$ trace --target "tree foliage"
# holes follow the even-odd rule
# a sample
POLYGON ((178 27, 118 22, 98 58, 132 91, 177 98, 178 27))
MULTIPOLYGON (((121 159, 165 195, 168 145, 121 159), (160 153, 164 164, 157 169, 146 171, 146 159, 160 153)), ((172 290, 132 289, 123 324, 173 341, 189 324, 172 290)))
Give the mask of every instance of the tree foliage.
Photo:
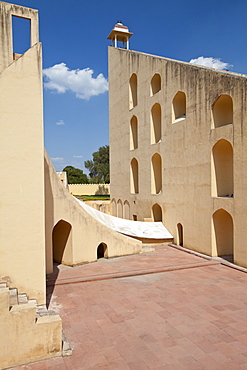
POLYGON ((82 184, 89 183, 89 181, 86 174, 84 174, 82 170, 74 167, 72 166, 67 166, 62 170, 66 172, 67 172, 67 177, 69 185, 70 184, 82 184))
POLYGON ((109 157, 109 145, 107 145, 100 147, 97 151, 92 154, 93 158, 93 160, 86 160, 84 163, 85 169, 86 167, 89 171, 89 176, 91 180, 90 182, 99 183, 109 183, 110 181, 109 157))

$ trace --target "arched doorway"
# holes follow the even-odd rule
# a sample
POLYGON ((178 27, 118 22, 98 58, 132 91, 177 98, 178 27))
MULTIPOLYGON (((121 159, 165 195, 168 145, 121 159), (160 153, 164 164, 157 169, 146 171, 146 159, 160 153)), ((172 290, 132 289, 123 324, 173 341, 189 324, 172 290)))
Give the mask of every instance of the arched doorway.
POLYGON ((152 206, 152 211, 153 221, 156 222, 162 222, 162 210, 160 206, 157 203, 152 206))
POLYGON ((111 200, 111 215, 116 216, 117 215, 116 208, 116 202, 114 198, 111 200))
POLYGON ((213 128, 216 128, 233 123, 233 103, 232 98, 228 95, 223 94, 218 97, 213 104, 212 108, 213 120, 213 128))
POLYGON ((161 126, 162 128, 161 121, 161 107, 159 103, 155 103, 152 108, 151 111, 150 123, 151 123, 150 127, 151 139, 151 144, 154 144, 159 142, 160 140, 161 142, 161 126))
POLYGON ((173 99, 172 110, 172 122, 175 122, 176 120, 186 118, 186 96, 184 92, 180 91, 179 90, 173 99))
POLYGON ((161 90, 161 77, 157 72, 152 78, 150 88, 150 96, 152 96, 161 90))
POLYGON ((69 253, 71 252, 72 244, 72 235, 71 231, 72 229, 71 225, 67 222, 63 220, 60 220, 55 226, 53 229, 52 237, 53 251, 53 260, 59 263, 64 263, 65 257, 69 258, 69 253))
POLYGON ((124 201, 123 210, 123 218, 126 219, 130 219, 130 205, 128 201, 126 201, 128 200, 124 201))
POLYGON ((219 209, 214 213, 212 217, 213 225, 212 245, 213 249, 213 254, 219 256, 229 256, 234 254, 233 237, 233 221, 232 217, 228 212, 223 209, 219 209))
POLYGON ((97 250, 97 259, 103 258, 107 258, 108 256, 107 245, 104 243, 102 242, 98 245, 97 250))
POLYGON ((233 197, 234 190, 233 171, 233 149, 231 143, 224 139, 220 139, 214 146, 212 150, 212 196, 217 197, 233 197))
POLYGON ((133 73, 129 81, 129 109, 130 109, 134 108, 137 104, 137 75, 134 73, 133 73))
POLYGON ((161 156, 157 153, 155 154, 154 154, 151 160, 151 194, 159 194, 162 190, 162 160, 161 156))
POLYGON ((138 121, 136 116, 134 116, 131 118, 130 125, 130 150, 133 150, 138 148, 138 121))
POLYGON ((136 194, 139 193, 139 180, 138 175, 139 177, 138 168, 138 161, 135 159, 137 158, 133 158, 130 165, 130 191, 132 194, 136 194))
POLYGON ((123 216, 123 208, 122 201, 119 199, 117 202, 117 217, 122 218, 123 216))
POLYGON ((177 243, 179 246, 183 246, 183 227, 181 223, 178 223, 177 226, 177 243))

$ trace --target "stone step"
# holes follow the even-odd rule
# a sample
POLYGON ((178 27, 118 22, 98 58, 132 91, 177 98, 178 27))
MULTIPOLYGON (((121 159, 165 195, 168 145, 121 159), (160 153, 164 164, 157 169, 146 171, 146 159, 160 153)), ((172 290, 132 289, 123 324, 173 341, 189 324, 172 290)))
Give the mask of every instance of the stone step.
POLYGON ((71 356, 72 354, 72 349, 70 344, 67 340, 66 336, 64 332, 64 330, 62 330, 62 355, 63 357, 67 356, 71 356))
POLYGON ((36 317, 49 316, 57 315, 58 314, 54 311, 50 310, 47 309, 46 305, 40 305, 36 307, 36 317))
POLYGON ((7 283, 2 283, 4 282, 0 283, 0 288, 7 288, 7 283))
POLYGON ((9 302, 10 306, 17 305, 18 303, 18 293, 16 288, 13 288, 9 289, 9 302))
POLYGON ((28 303, 28 299, 26 294, 18 294, 18 304, 23 304, 28 303))

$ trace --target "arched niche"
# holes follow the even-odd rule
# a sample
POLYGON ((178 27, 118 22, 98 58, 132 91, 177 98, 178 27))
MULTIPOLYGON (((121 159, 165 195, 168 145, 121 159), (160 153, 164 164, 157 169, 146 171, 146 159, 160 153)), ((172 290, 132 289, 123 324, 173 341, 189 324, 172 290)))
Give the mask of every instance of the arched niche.
POLYGON ((157 153, 155 154, 154 154, 151 160, 151 194, 159 194, 162 190, 162 160, 161 156, 157 153))
POLYGON ((151 132, 151 144, 153 144, 158 143, 161 139, 161 107, 159 103, 155 103, 157 104, 154 104, 151 110, 151 128, 150 126, 151 132))
POLYGON ((151 80, 150 89, 150 96, 152 96, 161 90, 161 78, 160 74, 156 73, 152 78, 151 80))
POLYGON ((133 158, 131 162, 130 169, 130 192, 133 194, 139 193, 139 175, 138 162, 136 158, 133 158))
POLYGON ((113 198, 111 201, 111 215, 116 216, 117 214, 116 200, 113 198))
POLYGON ((128 201, 126 200, 125 199, 123 206, 123 218, 126 219, 130 219, 130 205, 128 201))
POLYGON ((72 235, 71 231, 72 229, 71 224, 63 220, 61 220, 54 226, 52 234, 53 256, 53 260, 59 263, 64 263, 66 258, 66 257, 70 259, 69 253, 70 254, 71 253, 72 243, 72 235))
POLYGON ((131 118, 130 125, 130 150, 133 150, 138 148, 138 121, 136 116, 134 116, 131 118))
POLYGON ((123 208, 122 201, 119 199, 117 202, 117 217, 122 218, 123 216, 123 208))
POLYGON ((102 258, 107 258, 108 256, 107 244, 102 242, 98 245, 97 250, 97 259, 102 258))
POLYGON ((232 217, 228 212, 223 209, 219 209, 214 213, 212 217, 213 229, 212 240, 213 244, 212 248, 216 255, 219 256, 233 255, 234 247, 233 242, 233 221, 232 217))
POLYGON ((174 122, 179 119, 183 119, 186 118, 186 96, 184 92, 180 91, 178 91, 174 97, 173 99, 172 106, 172 122, 174 122))
POLYGON ((162 209, 159 204, 158 205, 157 203, 152 206, 152 217, 154 222, 162 222, 162 209))
POLYGON ((229 95, 221 94, 215 101, 212 106, 213 126, 213 128, 216 128, 233 123, 233 103, 232 99, 229 95))
POLYGON ((130 109, 134 108, 137 104, 137 76, 134 72, 130 78, 129 83, 129 109, 130 109))
POLYGON ((178 223, 177 226, 177 243, 179 246, 183 246, 183 225, 180 223, 178 223))
POLYGON ((233 193, 234 188, 233 179, 233 149, 231 143, 224 139, 220 139, 214 146, 212 150, 212 197, 233 197, 234 191, 233 193))

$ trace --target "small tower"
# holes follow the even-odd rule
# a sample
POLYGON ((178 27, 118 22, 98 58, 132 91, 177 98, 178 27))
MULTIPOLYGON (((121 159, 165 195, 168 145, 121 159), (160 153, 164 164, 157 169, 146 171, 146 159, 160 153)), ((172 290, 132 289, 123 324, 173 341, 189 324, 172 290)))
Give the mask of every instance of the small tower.
POLYGON ((122 42, 122 48, 129 49, 129 39, 133 34, 134 33, 130 33, 128 27, 123 25, 122 22, 123 21, 118 21, 107 38, 108 39, 112 40, 111 46, 118 47, 118 41, 122 42))

